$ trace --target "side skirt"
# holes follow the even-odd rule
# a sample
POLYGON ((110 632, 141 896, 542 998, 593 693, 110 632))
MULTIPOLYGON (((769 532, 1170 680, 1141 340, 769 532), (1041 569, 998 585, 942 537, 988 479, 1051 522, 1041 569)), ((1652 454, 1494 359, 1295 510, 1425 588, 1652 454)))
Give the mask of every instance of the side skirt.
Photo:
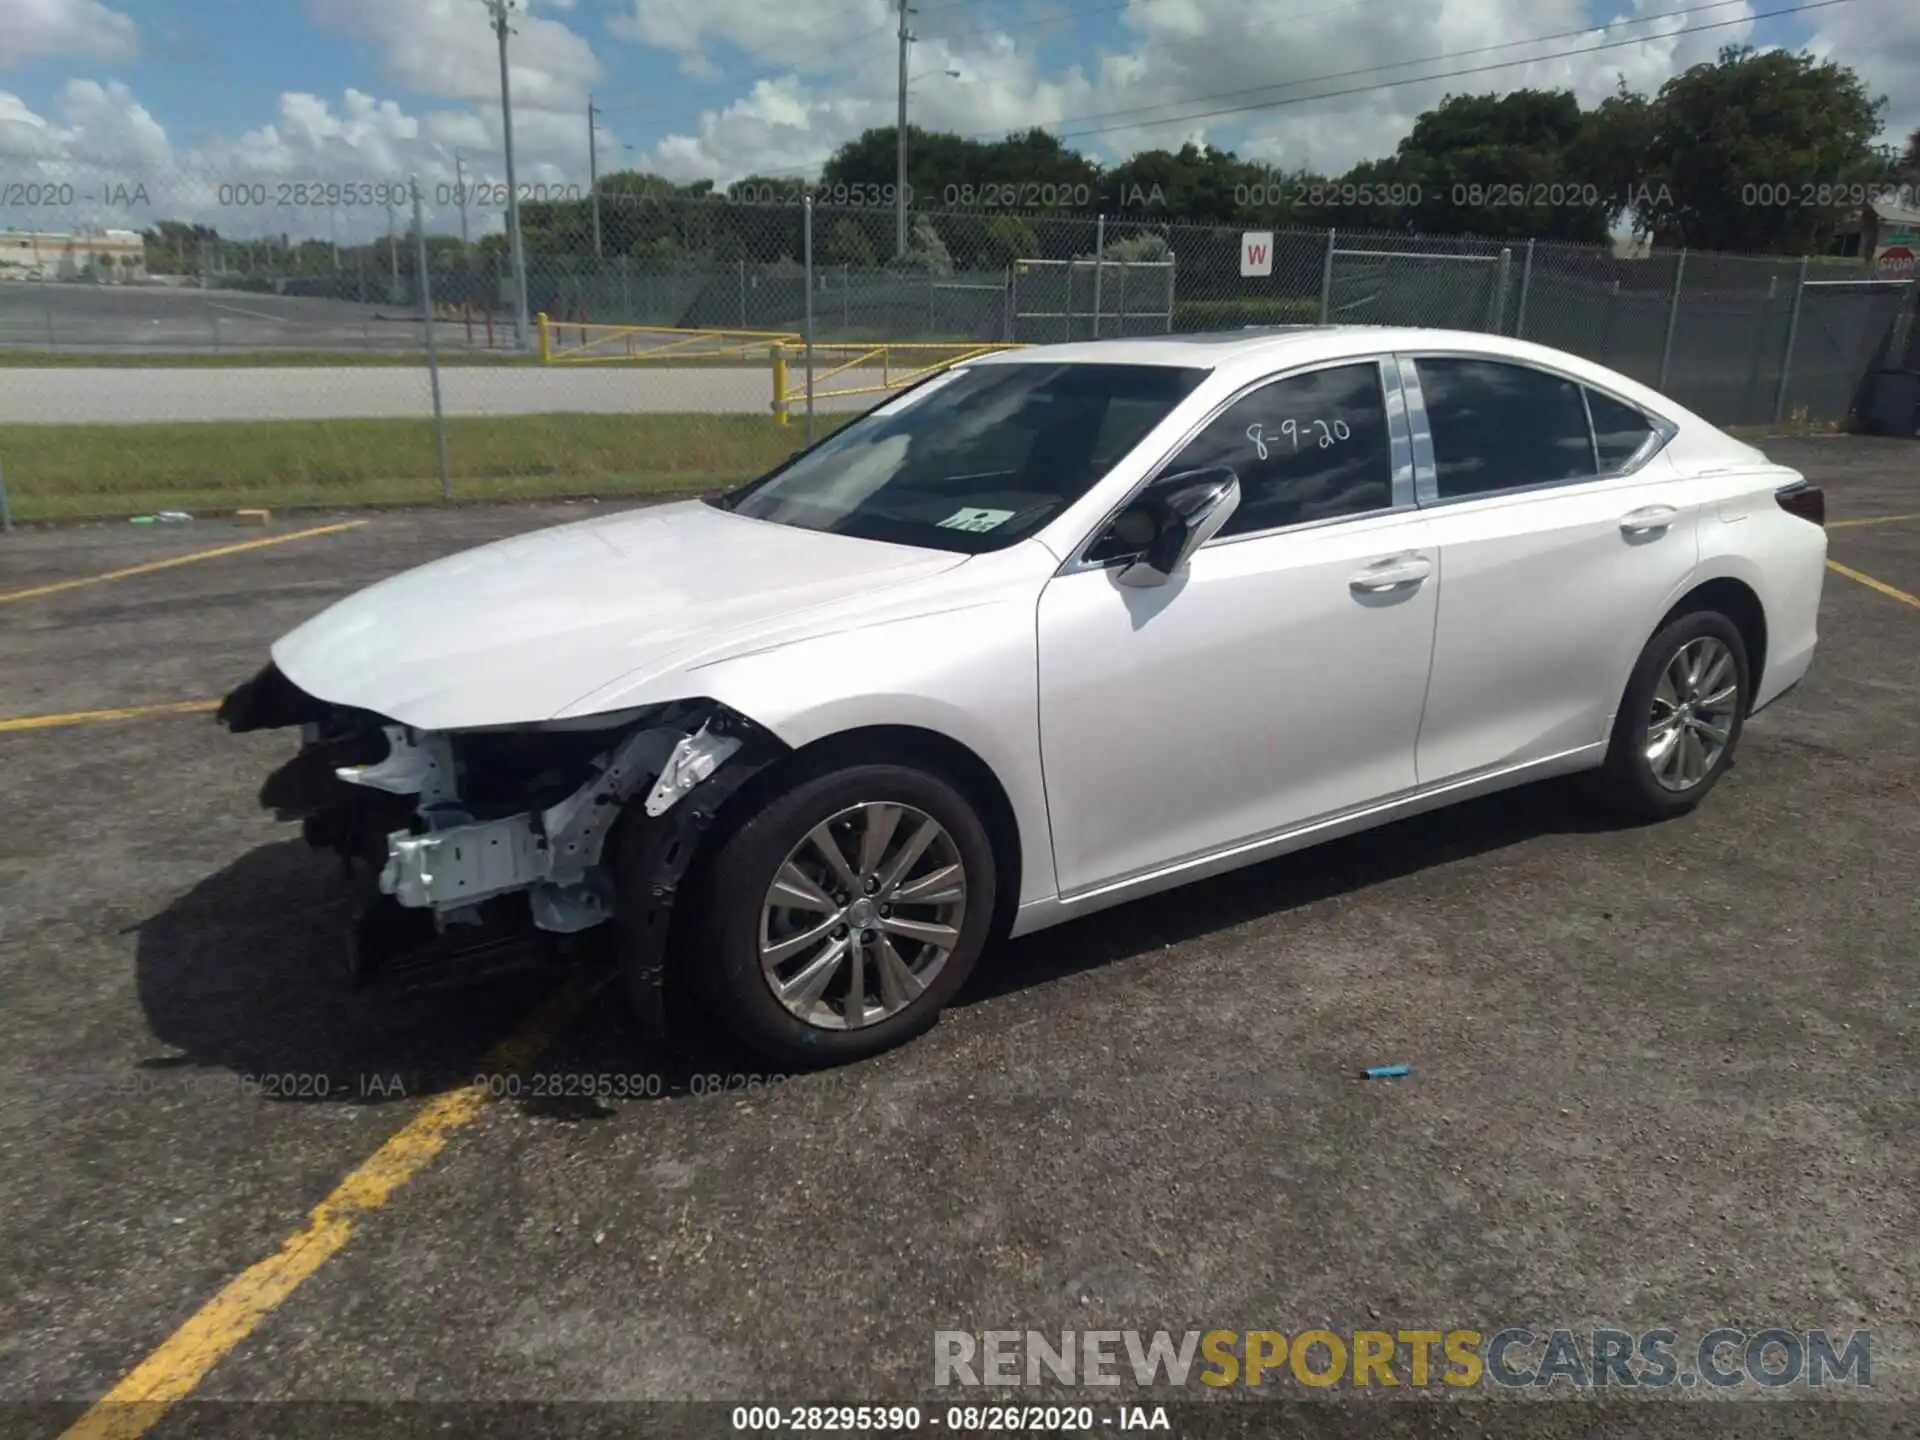
POLYGON ((1544 779, 1595 768, 1604 762, 1607 746, 1602 742, 1579 747, 1539 760, 1458 778, 1312 821, 1128 877, 1022 905, 1017 913, 1009 936, 1026 934, 1198 880, 1224 873, 1471 798, 1544 779))

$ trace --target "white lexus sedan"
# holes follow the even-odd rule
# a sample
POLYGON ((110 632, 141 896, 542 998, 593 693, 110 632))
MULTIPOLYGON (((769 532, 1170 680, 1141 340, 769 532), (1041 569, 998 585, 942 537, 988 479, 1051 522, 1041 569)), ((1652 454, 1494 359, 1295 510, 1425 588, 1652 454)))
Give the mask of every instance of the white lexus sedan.
POLYGON ((276 643, 270 664, 221 708, 230 729, 302 726, 301 751, 268 780, 261 799, 364 877, 347 967, 355 979, 474 971, 538 938, 606 927, 649 1035, 677 996, 692 996, 753 1047, 788 1065, 872 1055, 929 1027, 991 942, 1467 797, 1567 772, 1594 771, 1605 800, 1648 817, 1698 805, 1732 762, 1746 718, 1802 678, 1813 655, 1826 549, 1822 492, 1649 388, 1567 354, 1486 334, 1325 326, 1012 349, 949 371, 883 403, 762 478, 717 499, 633 509, 492 544, 391 578, 336 604, 276 643))

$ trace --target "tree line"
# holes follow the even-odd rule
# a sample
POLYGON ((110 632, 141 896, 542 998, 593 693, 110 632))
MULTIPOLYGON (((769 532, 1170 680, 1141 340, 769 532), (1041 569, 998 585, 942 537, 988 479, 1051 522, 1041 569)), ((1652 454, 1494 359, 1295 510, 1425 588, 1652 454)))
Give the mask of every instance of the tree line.
MULTIPOLYGON (((1623 227, 1660 245, 1763 254, 1828 254, 1874 196, 1920 202, 1920 130, 1899 147, 1879 142, 1886 106, 1850 68, 1809 55, 1732 46, 1645 96, 1625 86, 1588 108, 1569 90, 1522 89, 1499 95, 1452 95, 1419 116, 1392 153, 1335 175, 1263 163, 1214 146, 1147 150, 1106 166, 1038 127, 991 142, 909 126, 910 246, 896 255, 894 203, 896 130, 875 127, 837 149, 815 177, 749 176, 735 183, 679 182, 634 169, 599 178, 597 248, 592 200, 526 202, 519 208, 527 254, 547 264, 620 256, 647 269, 800 259, 799 197, 816 197, 815 260, 855 268, 998 269, 1016 259, 1094 253, 1097 213, 1119 222, 1126 244, 1151 249, 1140 223, 1352 230, 1605 244, 1623 227)), ((488 263, 507 243, 496 232, 468 249, 437 235, 432 244, 488 263)))

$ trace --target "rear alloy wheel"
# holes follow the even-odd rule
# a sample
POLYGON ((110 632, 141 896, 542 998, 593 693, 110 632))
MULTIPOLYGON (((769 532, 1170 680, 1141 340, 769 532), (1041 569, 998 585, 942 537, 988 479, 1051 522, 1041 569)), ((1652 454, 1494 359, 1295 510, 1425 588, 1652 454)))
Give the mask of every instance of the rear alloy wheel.
POLYGON ((698 960, 719 1019, 756 1049, 789 1063, 814 1065, 874 1054, 926 1029, 969 972, 985 940, 994 900, 993 861, 987 834, 967 800, 942 779, 915 769, 884 764, 837 771, 800 783, 744 824, 718 853, 703 902, 709 950, 698 960))
POLYGON ((1730 647, 1713 635, 1704 635, 1683 645, 1661 672, 1655 688, 1645 738, 1644 755, 1656 782, 1672 793, 1684 793, 1704 781, 1730 745, 1741 701, 1738 667, 1730 647))
POLYGON ((1732 762, 1751 698, 1747 653, 1739 631, 1723 614, 1701 611, 1678 617, 1653 638, 1644 650, 1623 697, 1601 779, 1607 799, 1618 809, 1652 819, 1683 813, 1700 803, 1732 762))

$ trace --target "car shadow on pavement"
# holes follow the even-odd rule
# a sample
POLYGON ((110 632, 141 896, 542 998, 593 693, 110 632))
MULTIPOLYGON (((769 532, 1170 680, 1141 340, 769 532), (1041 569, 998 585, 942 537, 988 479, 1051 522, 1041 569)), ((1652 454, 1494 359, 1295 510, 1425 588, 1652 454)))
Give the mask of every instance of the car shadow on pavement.
POLYGON ((1396 878, 1554 833, 1591 833, 1636 828, 1644 822, 1609 814, 1587 794, 1585 775, 1543 781, 1450 806, 1138 900, 1005 944, 998 954, 989 953, 952 1004, 965 1006, 1174 945, 1396 878))
POLYGON ((554 988, 555 975, 520 975, 470 987, 408 994, 348 989, 340 969, 352 913, 350 892, 336 865, 298 839, 261 846, 204 880, 139 925, 136 949, 137 991, 153 1036, 179 1053, 148 1063, 148 1068, 225 1068, 268 1099, 369 1103, 438 1091, 469 1081, 486 1052, 554 988))
MULTIPOLYGON (((259 847, 205 880, 138 927, 138 993, 155 1038, 179 1052, 148 1067, 225 1069, 271 1100, 370 1103, 434 1093, 473 1081, 489 1051, 575 971, 563 965, 449 989, 411 993, 348 990, 338 968, 352 913, 350 894, 336 867, 298 840, 259 847)), ((987 955, 953 1005, 964 1006, 1231 928, 1238 924, 1548 834, 1624 828, 1585 800, 1576 782, 1552 781, 1465 803, 1128 904, 1000 947, 987 955)), ((563 1119, 602 1118, 624 1101, 722 1094, 780 1077, 685 1002, 669 1003, 670 1040, 649 1046, 632 1017, 617 970, 586 971, 588 997, 581 1014, 540 1059, 531 1079, 507 1090, 530 1112, 563 1119)))

